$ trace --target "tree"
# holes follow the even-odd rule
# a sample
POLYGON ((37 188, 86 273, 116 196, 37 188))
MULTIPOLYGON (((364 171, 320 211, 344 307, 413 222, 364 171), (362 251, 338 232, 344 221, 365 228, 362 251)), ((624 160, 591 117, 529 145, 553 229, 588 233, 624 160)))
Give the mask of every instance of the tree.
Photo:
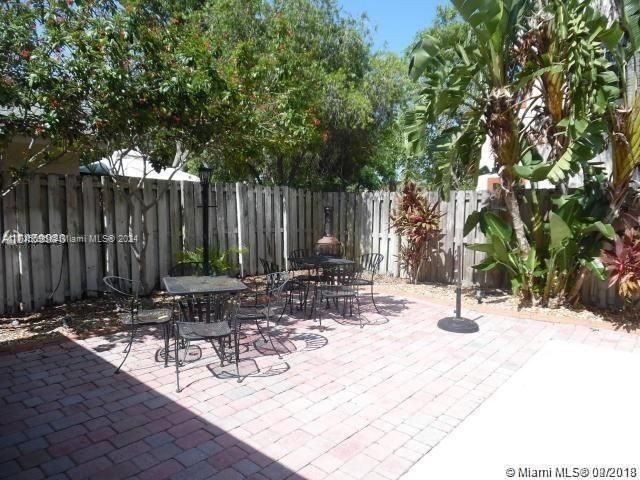
POLYGON ((440 151, 448 151, 448 163, 473 164, 479 156, 481 146, 487 136, 499 165, 505 202, 512 220, 520 256, 524 259, 529 253, 530 247, 516 194, 517 181, 513 169, 521 155, 518 109, 528 92, 516 88, 519 61, 513 48, 525 27, 525 18, 533 12, 533 2, 526 0, 491 0, 485 3, 474 0, 453 0, 453 4, 473 35, 459 48, 442 51, 441 41, 427 34, 414 49, 409 66, 413 79, 424 77, 416 98, 416 104, 407 121, 409 141, 415 145, 420 145, 426 124, 434 122, 443 114, 460 119, 435 141, 440 151))
MULTIPOLYGON (((427 36, 414 50, 411 65, 414 76, 423 75, 415 107, 409 117, 409 140, 420 147, 422 127, 445 113, 458 120, 431 144, 436 148, 448 150, 447 164, 458 162, 471 165, 478 160, 480 146, 486 137, 500 169, 502 192, 510 218, 508 222, 494 212, 484 211, 472 215, 464 231, 469 231, 478 224, 487 237, 487 242, 469 247, 487 253, 487 259, 476 267, 485 271, 499 266, 511 272, 513 291, 547 306, 551 298, 563 302, 569 285, 580 285, 580 270, 589 269, 602 278, 604 269, 598 258, 602 239, 615 236, 604 188, 607 183, 602 168, 591 160, 604 149, 608 130, 603 117, 616 108, 620 92, 619 75, 612 62, 612 49, 634 44, 623 37, 624 20, 610 21, 592 7, 588 0, 558 1, 497 0, 483 3, 473 0, 455 0, 454 5, 474 33, 461 48, 442 52, 436 39, 427 36), (550 207, 542 209, 534 184, 542 179, 557 184, 550 207), (570 193, 567 187, 569 176, 579 172, 584 177, 584 186, 570 193), (525 205, 533 215, 529 223, 522 221, 521 210, 525 205), (525 196, 521 186, 525 180, 534 186, 525 196)), ((632 145, 633 133, 622 136, 613 129, 609 135, 613 142, 632 145)), ((638 27, 638 6, 626 8, 628 25, 638 27)), ((632 171, 634 166, 632 153, 624 163, 632 171)))
MULTIPOLYGON (((20 174, 25 174, 56 155, 71 151, 79 152, 84 163, 107 157, 114 164, 111 174, 116 187, 129 204, 129 226, 133 224, 136 207, 144 218, 164 192, 153 198, 144 194, 143 180, 124 176, 119 168, 122 158, 133 150, 140 151, 145 162, 157 170, 170 165, 183 166, 190 152, 197 152, 221 137, 227 94, 226 84, 218 73, 215 57, 211 55, 209 45, 202 39, 197 23, 189 21, 196 11, 156 2, 83 2, 77 6, 72 1, 26 3, 16 2, 3 4, 3 21, 7 29, 1 38, 7 63, 3 64, 2 117, 2 137, 5 143, 20 134, 43 140, 32 144, 42 146, 28 157, 20 174)), ((144 290, 148 290, 144 274, 145 254, 149 235, 147 223, 143 221, 143 237, 132 249, 139 265, 144 290)))
POLYGON ((317 188, 375 188, 394 180, 396 168, 392 161, 376 152, 400 144, 401 138, 390 133, 397 128, 396 117, 407 91, 407 81, 403 73, 404 67, 396 56, 388 55, 372 56, 369 50, 368 36, 364 22, 342 15, 334 1, 304 0, 274 2, 226 0, 208 3, 202 11, 202 22, 206 24, 205 37, 218 49, 225 79, 231 91, 226 141, 211 146, 204 156, 219 159, 215 177, 226 181, 249 180, 267 184, 278 184, 317 188))

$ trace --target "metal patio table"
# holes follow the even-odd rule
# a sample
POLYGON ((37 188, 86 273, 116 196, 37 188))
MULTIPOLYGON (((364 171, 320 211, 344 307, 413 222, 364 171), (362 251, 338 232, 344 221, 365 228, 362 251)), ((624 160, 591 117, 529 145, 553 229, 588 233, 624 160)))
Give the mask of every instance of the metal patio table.
MULTIPOLYGON (((326 255, 310 255, 305 257, 289 257, 288 260, 296 264, 309 270, 318 270, 324 267, 336 267, 355 264, 354 260, 326 255)), ((302 308, 306 309, 310 285, 310 281, 306 289, 304 300, 302 308)), ((314 293, 314 302, 316 296, 314 293)), ((313 307, 310 311, 313 312, 313 307)))

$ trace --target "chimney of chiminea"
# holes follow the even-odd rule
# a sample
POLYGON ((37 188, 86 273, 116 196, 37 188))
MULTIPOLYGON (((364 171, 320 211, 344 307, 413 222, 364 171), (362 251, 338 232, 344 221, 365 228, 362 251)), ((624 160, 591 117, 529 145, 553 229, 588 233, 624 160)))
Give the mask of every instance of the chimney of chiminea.
POLYGON ((315 253, 319 255, 339 256, 341 252, 341 244, 333 234, 333 208, 328 206, 324 208, 324 235, 316 242, 315 253))

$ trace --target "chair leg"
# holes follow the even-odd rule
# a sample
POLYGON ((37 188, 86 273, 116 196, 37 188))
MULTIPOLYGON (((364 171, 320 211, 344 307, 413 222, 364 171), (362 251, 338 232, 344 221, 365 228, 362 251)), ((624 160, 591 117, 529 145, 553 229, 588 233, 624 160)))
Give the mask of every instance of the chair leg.
POLYGON ((125 349, 125 355, 120 364, 115 371, 115 374, 119 374, 120 370, 124 364, 132 348, 132 345, 136 330, 136 329, 135 325, 132 325, 130 329, 130 336, 128 344, 126 348, 125 349))
POLYGON ((179 380, 179 348, 180 340, 177 334, 175 336, 174 354, 175 358, 176 372, 176 392, 179 393, 181 392, 179 380))
POLYGON ((235 344, 235 357, 236 371, 238 379, 237 382, 240 383, 242 382, 242 378, 240 377, 239 366, 239 355, 240 351, 239 346, 239 332, 236 331, 234 334, 235 344))
POLYGON ((380 314, 380 312, 375 302, 373 287, 374 287, 373 282, 371 285, 371 296, 372 302, 378 314, 380 314))
POLYGON ((281 359, 282 358, 279 351, 275 346, 273 340, 273 336, 271 335, 270 326, 270 316, 271 315, 267 314, 267 333, 269 337, 269 340, 273 350, 277 354, 279 359, 281 359))
POLYGON ((166 322, 163 326, 164 343, 165 349, 165 368, 168 367, 169 349, 170 324, 166 322))
POLYGON ((259 323, 259 319, 257 318, 256 317, 255 324, 256 322, 256 327, 260 335, 265 343, 267 342, 266 338, 263 333, 259 323))

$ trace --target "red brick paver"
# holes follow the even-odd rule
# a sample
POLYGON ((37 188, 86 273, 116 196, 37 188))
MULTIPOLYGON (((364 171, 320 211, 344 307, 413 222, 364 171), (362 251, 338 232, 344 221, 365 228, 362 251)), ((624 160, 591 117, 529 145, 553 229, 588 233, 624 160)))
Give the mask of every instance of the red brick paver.
MULTIPOLYGON (((158 350, 162 344, 158 332, 150 329, 136 342, 121 375, 112 374, 121 357, 126 334, 102 336, 0 357, 0 410, 0 478, 69 478, 280 479, 291 478, 322 479, 397 479, 463 421, 550 339, 559 339, 628 351, 639 351, 638 336, 583 326, 540 322, 485 313, 478 319, 480 333, 460 336, 438 330, 436 320, 450 314, 451 306, 383 294, 377 295, 383 315, 376 314, 368 303, 364 306, 365 326, 362 330, 356 319, 325 315, 322 329, 309 319, 291 318, 272 330, 281 359, 249 327, 242 341, 241 383, 237 382, 234 365, 220 366, 210 347, 202 345, 202 354, 211 359, 181 373, 182 393, 175 393, 175 367, 164 368, 158 350)), ((473 319, 481 314, 466 311, 473 319)))

